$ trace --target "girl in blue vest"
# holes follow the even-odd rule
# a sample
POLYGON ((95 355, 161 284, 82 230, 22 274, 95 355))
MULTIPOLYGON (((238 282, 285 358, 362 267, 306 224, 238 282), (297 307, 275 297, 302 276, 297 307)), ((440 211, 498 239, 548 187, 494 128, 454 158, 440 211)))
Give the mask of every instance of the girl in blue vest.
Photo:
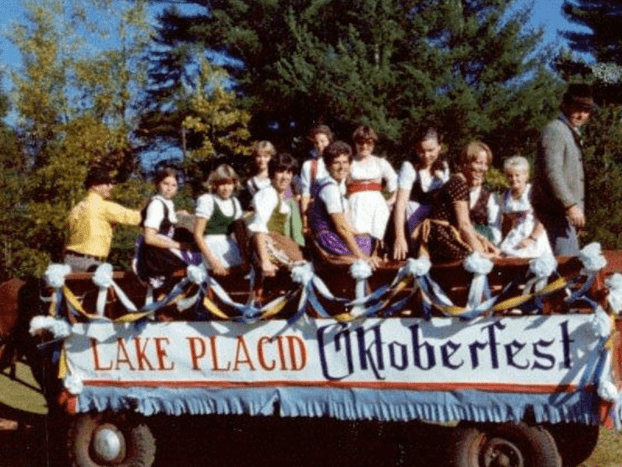
POLYGON ((449 171, 448 166, 443 157, 441 137, 435 128, 428 127, 417 137, 415 150, 416 158, 412 161, 403 162, 398 178, 398 191, 394 214, 395 242, 393 250, 393 257, 397 260, 405 259, 409 250, 409 240, 417 224, 430 215, 433 195, 449 178, 449 171))
POLYGON ((240 203, 237 198, 233 196, 234 190, 240 185, 239 178, 231 166, 222 164, 211 173, 206 184, 211 192, 198 197, 195 215, 194 238, 203 256, 206 266, 216 275, 223 276, 229 274, 231 268, 239 266, 243 263, 239 246, 233 234, 234 222, 242 217, 243 212, 240 203))

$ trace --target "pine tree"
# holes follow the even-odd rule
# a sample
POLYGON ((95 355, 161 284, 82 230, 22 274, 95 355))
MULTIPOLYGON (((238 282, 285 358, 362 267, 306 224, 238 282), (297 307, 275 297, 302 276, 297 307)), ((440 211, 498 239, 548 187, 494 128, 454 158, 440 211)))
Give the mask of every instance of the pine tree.
POLYGON ((622 64, 622 0, 565 0, 563 4, 563 10, 567 18, 573 23, 589 28, 590 32, 580 32, 566 31, 562 33, 569 41, 570 47, 575 51, 592 54, 600 62, 605 63, 610 62, 622 64))
POLYGON ((348 138, 354 126, 364 123, 372 125, 383 137, 382 145, 392 157, 410 150, 409 133, 431 117, 447 136, 450 148, 457 152, 465 140, 477 137, 485 138, 500 157, 532 151, 540 128, 555 111, 560 84, 543 65, 548 59, 536 52, 542 33, 523 30, 529 14, 528 8, 510 12, 514 0, 353 0, 261 0, 257 1, 185 0, 186 4, 205 7, 200 14, 183 14, 179 9, 170 9, 161 15, 158 29, 159 55, 154 60, 152 79, 162 104, 183 87, 182 76, 197 53, 220 52, 233 60, 224 63, 253 117, 250 128, 256 138, 270 133, 267 128, 279 127, 277 134, 285 146, 296 145, 314 121, 332 124, 341 138, 348 138))

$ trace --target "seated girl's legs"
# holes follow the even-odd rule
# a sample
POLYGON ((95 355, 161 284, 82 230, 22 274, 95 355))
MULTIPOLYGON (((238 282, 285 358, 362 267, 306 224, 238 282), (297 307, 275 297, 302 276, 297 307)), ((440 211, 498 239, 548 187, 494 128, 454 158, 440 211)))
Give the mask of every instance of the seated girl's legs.
POLYGON ((156 247, 144 244, 140 256, 139 263, 137 267, 139 275, 144 279, 156 279, 153 285, 163 282, 172 277, 175 271, 185 269, 188 264, 173 252, 168 249, 156 247))

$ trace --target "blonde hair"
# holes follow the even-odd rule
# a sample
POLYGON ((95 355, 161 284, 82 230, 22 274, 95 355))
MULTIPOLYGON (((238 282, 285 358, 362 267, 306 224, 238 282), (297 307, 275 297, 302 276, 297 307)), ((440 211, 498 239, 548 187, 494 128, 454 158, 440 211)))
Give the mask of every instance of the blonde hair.
POLYGON ((263 141, 256 141, 253 145, 251 157, 255 157, 260 153, 258 152, 264 151, 268 153, 272 158, 276 154, 276 150, 274 146, 270 141, 265 140, 263 141))
POLYGON ((484 143, 480 141, 473 141, 468 144, 462 152, 460 157, 460 161, 462 165, 468 164, 469 163, 476 159, 481 151, 485 152, 487 156, 487 162, 489 166, 492 164, 493 155, 492 151, 489 146, 484 143))
POLYGON ((503 168, 505 173, 510 169, 520 169, 529 172, 530 168, 530 165, 527 159, 521 156, 514 156, 509 158, 504 162, 504 166, 503 168))
POLYGON ((205 184, 212 192, 217 185, 231 180, 234 184, 236 190, 240 185, 240 181, 239 177, 235 171, 230 165, 226 164, 221 164, 214 170, 210 174, 205 184))

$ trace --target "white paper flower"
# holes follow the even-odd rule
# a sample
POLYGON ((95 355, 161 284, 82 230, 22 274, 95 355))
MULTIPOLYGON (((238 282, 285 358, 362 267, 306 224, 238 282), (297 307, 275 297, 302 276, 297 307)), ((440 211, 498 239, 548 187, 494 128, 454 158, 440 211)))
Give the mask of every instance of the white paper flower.
POLYGON ((607 299, 613 311, 618 315, 622 309, 622 275, 618 273, 615 273, 605 281, 605 283, 609 290, 609 295, 608 293, 607 299))
POLYGON ((610 381, 601 381, 597 391, 600 398, 607 401, 614 402, 618 399, 619 394, 616 385, 610 381))
POLYGON ((605 281, 606 286, 611 290, 618 290, 622 291, 622 274, 618 273, 614 273, 608 278, 605 281))
POLYGON ((297 283, 304 285, 306 285, 313 280, 314 276, 315 276, 312 264, 313 263, 307 262, 293 266, 291 273, 292 280, 297 283))
POLYGON ((70 266, 65 264, 52 264, 48 266, 48 267, 44 275, 44 279, 49 286, 56 289, 63 287, 65 279, 65 276, 71 272, 70 266))
POLYGON ((53 335, 55 339, 65 338, 71 334, 71 326, 65 319, 59 319, 49 316, 36 316, 31 320, 29 331, 31 335, 35 335, 42 331, 47 331, 53 335))
POLYGON ((416 259, 408 258, 405 265, 407 273, 412 276, 418 277, 428 275, 431 265, 429 258, 425 256, 422 256, 416 259))
POLYGON ((488 275, 492 270, 494 265, 492 261, 482 255, 478 252, 474 252, 465 259, 463 264, 466 271, 476 274, 483 274, 488 275))
POLYGON ((82 378, 75 374, 71 374, 66 376, 64 380, 64 386, 71 394, 75 395, 79 395, 82 391, 84 386, 83 385, 82 378))
POLYGON ((362 260, 358 260, 352 264, 350 270, 352 277, 358 280, 368 279, 372 274, 372 270, 371 265, 366 261, 362 260))
POLYGON ((112 285, 113 281, 113 269, 111 264, 107 263, 103 263, 98 266, 92 278, 93 283, 100 288, 108 288, 112 285))
POLYGON ((582 262, 585 269, 590 272, 594 272, 598 271, 606 266, 607 262, 602 254, 601 245, 597 242, 593 242, 584 247, 579 253, 578 257, 582 262))
POLYGON ((556 270, 557 266, 557 262, 554 256, 546 254, 534 259, 530 263, 530 270, 536 277, 541 278, 547 278, 556 270))
POLYGON ((605 338, 609 336, 612 330, 612 324, 610 316, 599 306, 598 306, 592 318, 591 323, 593 330, 596 335, 600 337, 605 338))
POLYGON ((203 283, 207 280, 207 271, 203 263, 199 266, 195 265, 189 265, 186 272, 188 280, 193 283, 199 285, 203 283))

